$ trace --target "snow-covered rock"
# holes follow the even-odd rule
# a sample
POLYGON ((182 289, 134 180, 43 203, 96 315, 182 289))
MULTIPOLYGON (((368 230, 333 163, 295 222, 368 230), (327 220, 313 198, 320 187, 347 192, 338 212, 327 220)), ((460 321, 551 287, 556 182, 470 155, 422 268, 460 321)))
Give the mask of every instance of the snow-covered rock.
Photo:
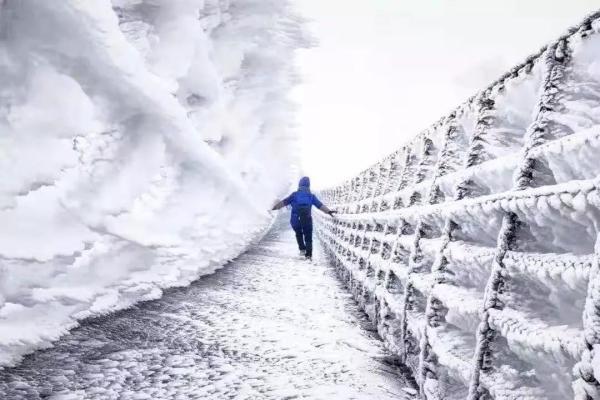
POLYGON ((161 294, 163 288, 186 284, 238 255, 272 221, 266 213, 271 201, 287 189, 297 161, 292 125, 293 107, 286 95, 297 79, 293 69, 293 50, 306 44, 299 21, 286 0, 4 0, 0 2, 0 224, 0 365, 12 364, 30 350, 47 345, 83 318, 106 313, 161 294))
POLYGON ((422 399, 505 399, 600 399, 600 278, 598 233, 600 222, 600 13, 596 13, 512 70, 391 155, 346 182, 321 194, 323 199, 341 212, 337 220, 318 216, 317 232, 336 266, 367 313, 376 321, 379 333, 414 372, 422 399))

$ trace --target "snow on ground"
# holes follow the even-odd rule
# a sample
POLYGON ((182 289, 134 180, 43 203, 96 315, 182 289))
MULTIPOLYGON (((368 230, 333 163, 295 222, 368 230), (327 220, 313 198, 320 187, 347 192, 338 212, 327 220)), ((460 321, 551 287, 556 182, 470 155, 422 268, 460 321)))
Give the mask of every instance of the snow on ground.
POLYGON ((0 399, 155 399, 307 399, 340 400, 361 399, 398 400, 414 398, 415 390, 392 355, 386 351, 363 314, 316 249, 316 263, 311 264, 299 257, 293 234, 284 217, 280 223, 262 242, 213 275, 202 278, 188 287, 168 291, 162 298, 115 314, 87 321, 57 342, 53 348, 29 355, 17 368, 0 370, 0 399))
POLYGON ((600 399, 600 159, 600 12, 593 15, 430 127, 401 149, 341 185, 322 193, 322 200, 341 211, 336 221, 318 217, 317 231, 330 256, 362 307, 367 311, 391 350, 397 353, 413 371, 423 400, 600 399))
POLYGON ((292 67, 294 49, 305 44, 299 21, 290 11, 288 1, 276 0, 60 0, 0 0, 0 192, 0 365, 13 364, 25 353, 48 344, 76 325, 79 319, 113 311, 145 299, 160 297, 163 288, 187 284, 237 255, 270 224, 264 209, 288 187, 295 162, 295 142, 290 125, 293 108, 286 96, 296 79, 292 67))

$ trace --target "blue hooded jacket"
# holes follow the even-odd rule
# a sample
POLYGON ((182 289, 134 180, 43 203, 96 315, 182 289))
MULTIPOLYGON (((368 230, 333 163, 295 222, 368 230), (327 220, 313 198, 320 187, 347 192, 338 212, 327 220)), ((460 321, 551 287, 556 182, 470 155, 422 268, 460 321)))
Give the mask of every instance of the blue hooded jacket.
POLYGON ((318 208, 322 207, 322 203, 315 195, 310 192, 310 180, 308 177, 304 177, 299 180, 298 190, 283 200, 284 205, 292 205, 291 219, 292 225, 299 219, 299 210, 308 208, 310 214, 311 207, 314 206, 318 208))

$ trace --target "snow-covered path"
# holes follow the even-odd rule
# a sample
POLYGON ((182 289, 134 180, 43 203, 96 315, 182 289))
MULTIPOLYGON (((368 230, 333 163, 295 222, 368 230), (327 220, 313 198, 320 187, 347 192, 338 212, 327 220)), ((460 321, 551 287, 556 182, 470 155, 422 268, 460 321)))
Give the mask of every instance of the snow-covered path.
MULTIPOLYGON (((277 399, 300 398, 323 399, 411 399, 412 390, 391 356, 384 348, 346 290, 335 277, 335 271, 321 262, 310 264, 298 259, 292 233, 280 224, 258 245, 223 269, 194 283, 189 287, 169 291, 160 300, 144 303, 133 309, 87 322, 47 350, 40 351, 26 358, 19 367, 0 372, 0 398, 5 399, 214 399, 277 399)), ((322 259, 317 249, 317 262, 322 259)))

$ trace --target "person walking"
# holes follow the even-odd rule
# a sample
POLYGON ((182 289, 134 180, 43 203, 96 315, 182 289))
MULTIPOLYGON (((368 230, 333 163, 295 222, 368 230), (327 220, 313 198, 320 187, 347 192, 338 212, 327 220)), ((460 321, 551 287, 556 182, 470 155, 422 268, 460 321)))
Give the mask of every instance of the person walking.
POLYGON ((298 190, 294 192, 284 199, 278 202, 273 206, 272 210, 277 210, 289 205, 291 205, 292 210, 290 223, 295 233, 299 249, 302 255, 308 260, 312 259, 312 219, 311 210, 313 205, 323 212, 333 216, 337 211, 331 210, 322 203, 310 190, 310 181, 309 177, 304 177, 299 180, 298 190))

